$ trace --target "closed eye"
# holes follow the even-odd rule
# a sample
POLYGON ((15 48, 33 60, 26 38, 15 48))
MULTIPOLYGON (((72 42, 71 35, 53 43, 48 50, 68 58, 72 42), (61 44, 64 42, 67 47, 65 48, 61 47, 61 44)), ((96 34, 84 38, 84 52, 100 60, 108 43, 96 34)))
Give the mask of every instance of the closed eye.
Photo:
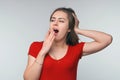
POLYGON ((50 22, 54 22, 56 20, 51 19, 50 22))
POLYGON ((65 22, 61 20, 58 22, 60 22, 64 23, 65 22))

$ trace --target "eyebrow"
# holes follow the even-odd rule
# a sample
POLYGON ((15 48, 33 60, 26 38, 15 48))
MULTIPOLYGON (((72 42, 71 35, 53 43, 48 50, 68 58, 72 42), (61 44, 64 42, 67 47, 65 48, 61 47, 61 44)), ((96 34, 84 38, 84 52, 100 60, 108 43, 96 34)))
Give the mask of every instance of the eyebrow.
MULTIPOLYGON (((56 19, 55 17, 51 17, 51 19, 56 19)), ((61 19, 65 20, 65 18, 57 18, 59 19, 61 19)))

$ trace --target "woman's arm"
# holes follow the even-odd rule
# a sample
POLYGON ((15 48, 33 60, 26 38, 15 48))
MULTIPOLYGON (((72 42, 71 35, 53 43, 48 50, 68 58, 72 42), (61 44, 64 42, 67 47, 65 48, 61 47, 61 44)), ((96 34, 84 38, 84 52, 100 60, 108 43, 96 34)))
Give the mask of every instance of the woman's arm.
POLYGON ((112 41, 112 36, 109 34, 103 32, 92 30, 86 30, 80 29, 78 28, 79 24, 79 21, 76 15, 74 13, 73 15, 75 19, 75 26, 74 31, 75 29, 76 34, 79 34, 93 39, 95 41, 90 42, 86 42, 83 49, 83 54, 84 56, 87 55, 94 53, 103 49, 109 45, 112 41))
MULTIPOLYGON (((36 57, 39 58, 40 61, 39 62, 37 61, 36 63, 36 58, 33 57, 34 56, 29 55, 28 58, 28 63, 26 69, 24 73, 24 77, 23 75, 24 79, 25 80, 39 80, 40 74, 42 69, 44 58, 44 56, 42 56, 36 57)), ((40 52, 40 54, 41 54, 41 53, 40 52)))
POLYGON ((76 28, 75 30, 76 32, 77 33, 82 35, 93 39, 95 41, 87 42, 85 44, 83 50, 83 55, 88 55, 94 53, 103 49, 109 45, 112 41, 112 36, 109 34, 103 32, 92 30, 85 30, 76 28))
POLYGON ((23 76, 24 78, 24 80, 39 80, 39 79, 41 72, 44 60, 46 54, 47 54, 51 47, 55 37, 54 32, 54 31, 49 32, 51 31, 49 31, 44 41, 42 48, 38 54, 39 55, 35 58, 30 55, 28 57, 28 63, 23 76))

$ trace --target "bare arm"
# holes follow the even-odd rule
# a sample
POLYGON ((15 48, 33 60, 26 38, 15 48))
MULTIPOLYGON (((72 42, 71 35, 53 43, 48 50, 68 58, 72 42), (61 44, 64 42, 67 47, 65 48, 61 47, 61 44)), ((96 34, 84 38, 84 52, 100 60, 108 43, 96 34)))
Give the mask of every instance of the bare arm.
POLYGON ((109 34, 103 32, 92 30, 87 30, 79 29, 78 27, 79 25, 79 21, 76 15, 74 13, 73 15, 75 19, 75 29, 74 29, 77 35, 78 34, 94 39, 93 40, 92 42, 86 42, 83 49, 83 56, 91 54, 99 51, 103 49, 109 45, 112 41, 112 36, 109 34))
POLYGON ((78 29, 77 27, 76 31, 77 33, 82 35, 93 39, 94 40, 90 42, 86 42, 83 49, 83 55, 88 55, 99 51, 103 49, 109 45, 112 41, 112 36, 106 33, 98 31, 92 30, 86 30, 78 29))
POLYGON ((29 55, 28 58, 28 63, 26 69, 24 73, 24 80, 38 80, 39 79, 42 68, 42 65, 44 60, 44 56, 39 56, 38 59, 39 57, 41 62, 37 63, 36 60, 37 59, 29 55))
POLYGON ((33 56, 29 55, 28 58, 28 63, 25 70, 23 77, 24 77, 24 80, 39 80, 39 79, 41 72, 44 60, 46 54, 48 53, 49 49, 50 49, 55 37, 54 32, 48 32, 48 33, 44 42, 42 48, 39 53, 37 57, 35 59, 33 56))

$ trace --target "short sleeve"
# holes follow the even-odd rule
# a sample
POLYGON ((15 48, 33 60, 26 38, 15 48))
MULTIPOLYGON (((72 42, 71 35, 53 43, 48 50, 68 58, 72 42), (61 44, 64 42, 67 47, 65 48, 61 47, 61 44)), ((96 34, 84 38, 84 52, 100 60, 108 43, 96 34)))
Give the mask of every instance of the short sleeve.
POLYGON ((75 49, 78 54, 79 59, 81 59, 81 58, 83 54, 83 49, 85 42, 82 42, 78 43, 75 47, 75 49))
POLYGON ((28 55, 30 55, 36 58, 38 54, 42 47, 43 42, 33 42, 30 46, 29 48, 28 55))

